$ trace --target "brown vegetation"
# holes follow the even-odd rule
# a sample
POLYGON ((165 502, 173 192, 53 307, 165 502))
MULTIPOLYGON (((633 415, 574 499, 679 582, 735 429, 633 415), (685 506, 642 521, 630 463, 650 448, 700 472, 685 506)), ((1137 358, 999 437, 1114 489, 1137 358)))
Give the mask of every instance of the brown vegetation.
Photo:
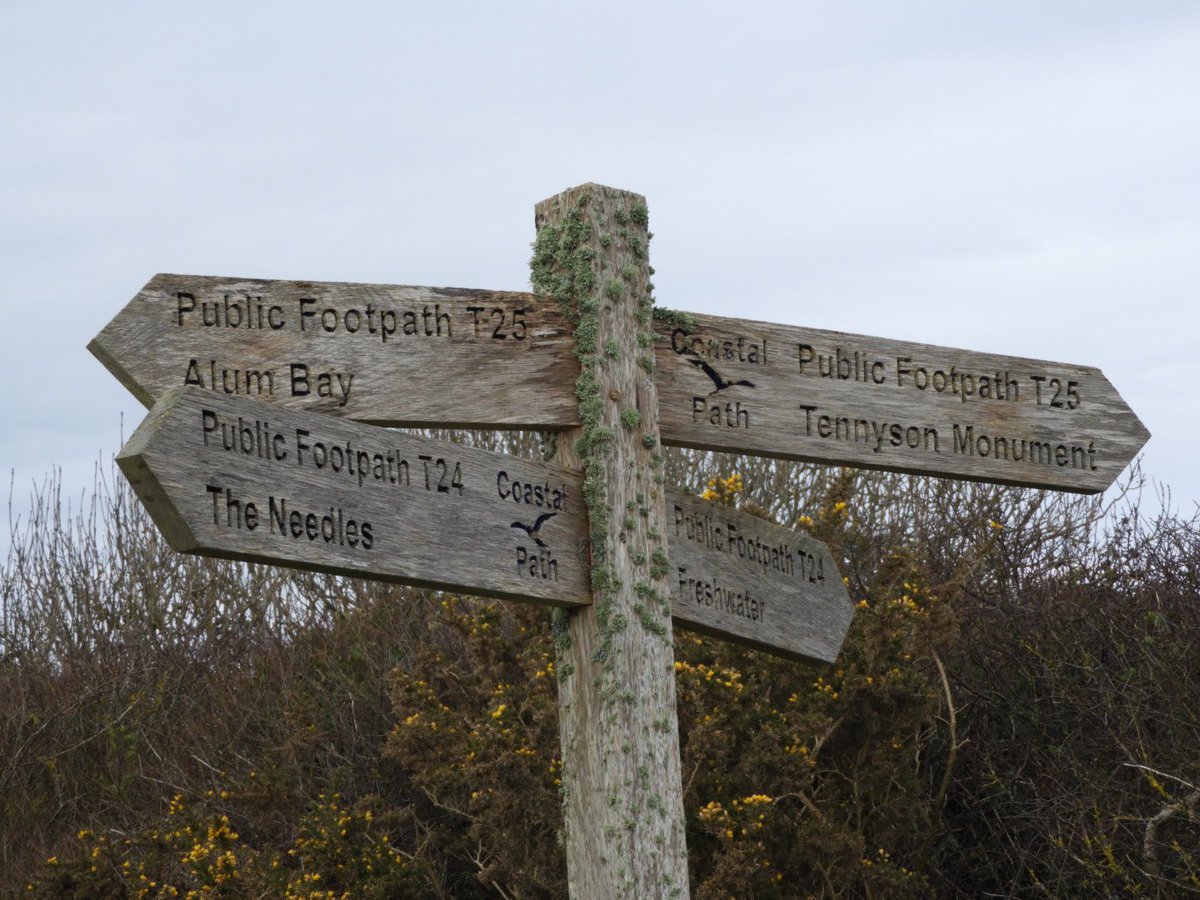
MULTIPOLYGON (((1141 516, 1135 494, 1104 510, 1094 501, 1028 491, 675 452, 668 460, 674 482, 811 533, 831 545, 859 609, 837 666, 807 667, 678 632, 676 662, 693 895, 697 897, 1184 897, 1200 892, 1200 664, 1200 526, 1195 519, 1141 516)), ((565 895, 558 780, 556 679, 548 614, 536 608, 179 556, 168 549, 122 484, 101 482, 82 513, 66 514, 51 480, 16 522, 0 588, 0 892, 16 896, 362 896, 539 898, 565 895)))

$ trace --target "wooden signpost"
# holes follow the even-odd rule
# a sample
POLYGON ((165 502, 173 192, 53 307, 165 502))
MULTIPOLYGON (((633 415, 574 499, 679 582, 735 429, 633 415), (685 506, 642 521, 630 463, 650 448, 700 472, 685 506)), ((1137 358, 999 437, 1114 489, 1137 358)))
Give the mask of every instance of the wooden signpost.
POLYGON ((686 828, 675 690, 667 511, 658 430, 658 401, 647 361, 651 353, 647 213, 642 196, 591 184, 568 190, 535 206, 536 241, 531 262, 531 284, 566 316, 574 331, 579 373, 573 384, 578 403, 580 426, 557 437, 557 463, 584 471, 592 568, 593 604, 554 621, 564 816, 564 841, 570 895, 580 899, 688 896, 686 828))
MULTIPOLYGON (((187 387, 169 392, 128 440, 116 461, 163 534, 176 551, 313 570, 564 607, 589 605, 588 546, 582 475, 578 471, 427 438, 187 387)), ((849 625, 851 605, 827 546, 814 539, 667 487, 667 530, 672 549, 669 591, 674 624, 788 658, 832 663, 849 625)))
POLYGON ((190 387, 177 390, 158 404, 122 449, 117 462, 164 535, 177 550, 562 606, 590 604, 586 559, 581 542, 587 528, 580 474, 558 467, 311 413, 283 409, 253 399, 229 397, 190 387))
POLYGON ((779 655, 807 661, 834 662, 852 618, 852 606, 837 565, 825 543, 750 515, 670 488, 667 492, 667 532, 670 561, 669 584, 674 625, 779 655))
MULTIPOLYGON (((671 445, 1087 493, 1106 490, 1145 444, 1150 434, 1099 369, 820 330, 697 314, 687 324, 655 322, 655 347, 662 441, 671 445)), ((172 388, 188 383, 218 393, 247 395, 381 425, 506 428, 568 428, 578 424, 571 331, 557 310, 528 294, 414 287, 156 275, 88 347, 148 407, 172 388)))
POLYGON ((572 387, 578 368, 569 327, 553 305, 535 302, 532 294, 401 286, 156 275, 89 344, 89 350, 148 408, 173 388, 190 384, 215 393, 255 397, 288 406, 381 425, 501 428, 562 428, 578 422, 578 404, 572 387))
POLYGON ((179 550, 555 605, 568 877, 573 898, 688 897, 671 626, 675 625, 799 660, 834 661, 853 612, 835 561, 822 543, 749 515, 684 494, 663 483, 660 443, 1089 493, 1109 486, 1148 438, 1147 431, 1098 369, 713 316, 652 316, 646 204, 640 196, 588 183, 538 204, 532 293, 157 274, 88 347, 152 411, 117 460, 167 539, 179 550), (560 432, 555 466, 364 425, 541 429, 560 432))
POLYGON ((661 327, 656 347, 665 441, 683 446, 1084 493, 1100 492, 1112 484, 1149 438, 1149 433, 1103 374, 1097 368, 983 353, 813 329, 696 314, 691 328, 661 327))

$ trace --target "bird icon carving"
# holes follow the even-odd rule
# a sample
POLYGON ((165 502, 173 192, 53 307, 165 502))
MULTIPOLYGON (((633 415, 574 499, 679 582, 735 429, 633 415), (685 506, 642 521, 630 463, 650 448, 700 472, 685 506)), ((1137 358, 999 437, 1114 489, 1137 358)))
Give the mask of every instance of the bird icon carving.
POLYGON ((708 392, 710 396, 730 387, 738 386, 755 387, 754 383, 748 380, 727 381, 713 367, 703 360, 690 356, 688 361, 700 369, 711 379, 715 386, 714 390, 708 392))
POLYGON ((546 545, 539 536, 540 531, 545 522, 556 515, 556 512, 548 512, 540 515, 532 526, 523 523, 519 521, 514 521, 510 527, 514 528, 518 528, 526 532, 536 543, 540 547, 546 547, 546 545))

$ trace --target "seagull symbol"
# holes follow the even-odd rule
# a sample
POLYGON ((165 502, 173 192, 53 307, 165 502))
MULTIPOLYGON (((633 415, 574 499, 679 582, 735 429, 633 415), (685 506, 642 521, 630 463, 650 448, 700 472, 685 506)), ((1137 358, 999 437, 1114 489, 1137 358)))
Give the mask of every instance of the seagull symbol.
POLYGON ((688 360, 704 372, 713 382, 716 386, 714 390, 710 392, 710 396, 720 391, 733 386, 755 387, 754 383, 748 380, 728 381, 723 378, 715 369, 702 359, 693 357, 688 360))
POLYGON ((546 544, 537 536, 541 528, 546 521, 557 514, 555 511, 541 514, 532 526, 526 525, 519 521, 514 521, 510 527, 523 529, 540 547, 546 547, 546 544))

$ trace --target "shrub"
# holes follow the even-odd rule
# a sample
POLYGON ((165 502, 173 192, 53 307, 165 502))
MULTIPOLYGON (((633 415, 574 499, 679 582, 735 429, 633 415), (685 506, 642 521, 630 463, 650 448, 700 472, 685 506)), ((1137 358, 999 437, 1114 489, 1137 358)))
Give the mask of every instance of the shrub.
MULTIPOLYGON (((1136 492, 1105 508, 1097 501, 1018 490, 672 451, 667 475, 687 489, 806 531, 828 543, 858 608, 836 666, 807 667, 683 632, 676 633, 676 673, 692 888, 695 897, 1166 896, 1200 890, 1200 770, 1200 665, 1200 527, 1195 519, 1141 516, 1136 492)), ((170 552, 125 488, 101 482, 84 511, 66 514, 51 480, 16 526, 0 589, 0 894, 54 896, 246 895, 560 898, 564 892, 554 651, 545 610, 183 556, 170 552)))

